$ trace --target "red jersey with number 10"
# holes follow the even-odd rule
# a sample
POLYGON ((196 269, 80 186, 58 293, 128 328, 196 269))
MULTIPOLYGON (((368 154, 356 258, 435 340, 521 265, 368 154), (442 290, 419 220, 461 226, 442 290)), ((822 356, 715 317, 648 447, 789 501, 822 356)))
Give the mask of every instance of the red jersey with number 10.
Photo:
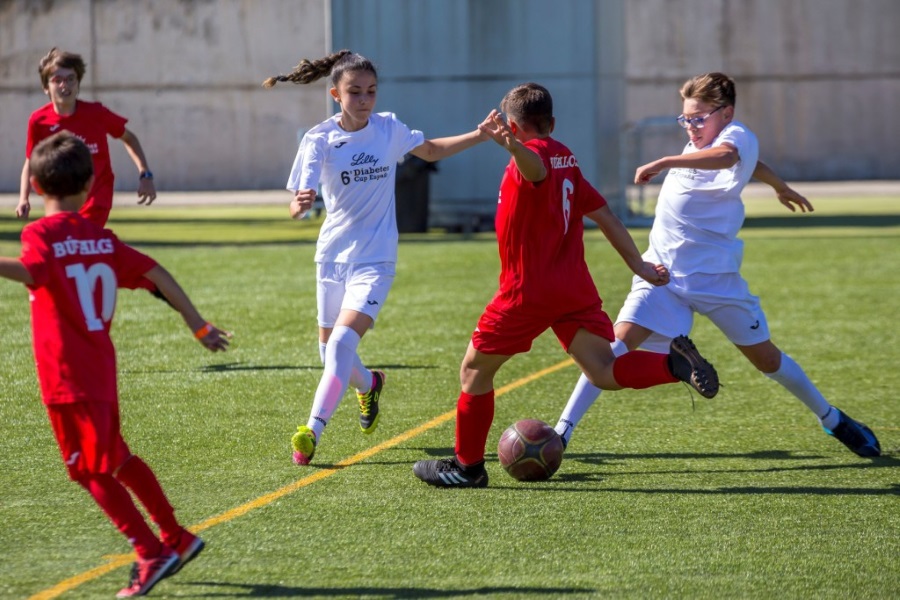
POLYGON ((540 155, 548 174, 542 182, 533 183, 523 179, 512 158, 502 178, 495 222, 498 239, 501 264, 500 287, 493 302, 509 308, 551 306, 557 311, 565 306, 576 310, 595 303, 599 296, 584 259, 583 216, 606 205, 605 199, 583 176, 572 152, 563 144, 550 137, 526 141, 525 146, 540 155))
POLYGON ((33 346, 43 401, 47 405, 83 401, 117 402, 117 388, 115 351, 109 333, 117 296, 117 287, 135 287, 141 277, 157 264, 153 259, 120 242, 113 233, 92 223, 77 213, 63 212, 31 222, 23 230, 21 260, 35 282, 30 287, 33 346))

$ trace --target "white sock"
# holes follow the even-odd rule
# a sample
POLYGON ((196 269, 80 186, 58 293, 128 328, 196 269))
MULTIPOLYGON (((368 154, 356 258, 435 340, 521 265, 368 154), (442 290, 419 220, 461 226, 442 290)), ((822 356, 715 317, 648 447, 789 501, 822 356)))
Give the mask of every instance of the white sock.
POLYGON ((326 347, 323 373, 315 394, 313 405, 307 425, 314 431, 318 439, 343 397, 353 368, 360 337, 353 329, 345 326, 339 326, 334 328, 326 347))
MULTIPOLYGON (((372 373, 366 368, 357 354, 354 355, 354 365, 350 375, 349 384, 353 386, 359 393, 366 393, 371 389, 372 381, 372 373)), ((324 366, 325 361, 327 344, 319 341, 319 348, 320 360, 324 366)))
POLYGON ((839 414, 825 398, 807 376, 800 366, 788 354, 782 353, 780 369, 773 373, 763 373, 768 377, 782 385, 809 408, 817 417, 825 428, 832 429, 837 426, 839 419, 839 414))
POLYGON ((366 393, 371 389, 373 378, 372 372, 366 368, 357 354, 354 354, 355 361, 354 363, 349 382, 355 388, 358 393, 366 393))
MULTIPOLYGON (((601 390, 591 383, 582 372, 565 407, 554 429, 568 444, 575 428, 588 410, 600 395, 601 390)), ((627 346, 620 340, 616 339, 610 344, 614 356, 618 357, 628 352, 627 346)))

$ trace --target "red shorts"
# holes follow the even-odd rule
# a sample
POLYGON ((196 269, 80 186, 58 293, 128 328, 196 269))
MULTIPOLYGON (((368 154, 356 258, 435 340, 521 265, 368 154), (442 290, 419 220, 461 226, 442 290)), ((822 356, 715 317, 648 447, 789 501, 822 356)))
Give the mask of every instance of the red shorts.
POLYGON ((98 186, 95 184, 85 202, 78 212, 90 221, 101 227, 105 227, 109 217, 112 208, 114 191, 112 185, 104 185, 98 186))
POLYGON ((112 402, 75 402, 71 403, 47 405, 50 422, 71 480, 79 480, 83 475, 101 473, 112 474, 131 456, 131 452, 121 434, 118 403, 112 402))
POLYGON ((524 311, 521 307, 511 309, 502 307, 492 302, 486 308, 479 321, 472 338, 473 346, 481 353, 509 356, 529 351, 534 340, 550 327, 566 352, 577 333, 581 328, 610 341, 615 339, 612 322, 602 308, 602 302, 598 300, 596 304, 573 312, 559 313, 543 310, 524 311))

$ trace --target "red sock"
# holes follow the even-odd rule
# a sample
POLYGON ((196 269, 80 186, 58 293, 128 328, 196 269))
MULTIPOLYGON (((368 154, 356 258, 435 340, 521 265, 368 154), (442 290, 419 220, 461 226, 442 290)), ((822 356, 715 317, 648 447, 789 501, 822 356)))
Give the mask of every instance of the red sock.
POLYGON ((494 389, 484 394, 472 395, 464 392, 460 394, 457 405, 456 440, 455 453, 459 462, 465 465, 471 465, 484 461, 485 446, 494 415, 494 389))
POLYGON ((679 381, 671 372, 668 365, 668 355, 643 351, 631 351, 617 358, 613 365, 613 376, 617 383, 626 388, 643 389, 663 384, 672 383, 679 381))
POLYGON ((116 474, 116 478, 131 491, 146 509, 152 520, 159 526, 161 534, 164 540, 178 539, 182 529, 175 517, 173 509, 153 472, 145 462, 134 454, 121 466, 116 474))
POLYGON ((138 556, 143 559, 157 557, 162 551, 161 543, 155 535, 134 503, 126 488, 111 475, 107 474, 90 474, 78 481, 88 492, 108 517, 133 546, 138 556))

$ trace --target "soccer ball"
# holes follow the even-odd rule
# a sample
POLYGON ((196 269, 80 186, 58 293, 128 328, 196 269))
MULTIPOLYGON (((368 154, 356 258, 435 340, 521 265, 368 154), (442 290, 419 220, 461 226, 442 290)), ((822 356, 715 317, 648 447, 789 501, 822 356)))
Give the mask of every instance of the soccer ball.
POLYGON ((513 478, 522 481, 537 481, 549 479, 558 469, 562 460, 564 449, 562 439, 551 426, 541 421, 534 419, 525 419, 516 422, 503 432, 498 445, 498 455, 500 463, 513 478))

